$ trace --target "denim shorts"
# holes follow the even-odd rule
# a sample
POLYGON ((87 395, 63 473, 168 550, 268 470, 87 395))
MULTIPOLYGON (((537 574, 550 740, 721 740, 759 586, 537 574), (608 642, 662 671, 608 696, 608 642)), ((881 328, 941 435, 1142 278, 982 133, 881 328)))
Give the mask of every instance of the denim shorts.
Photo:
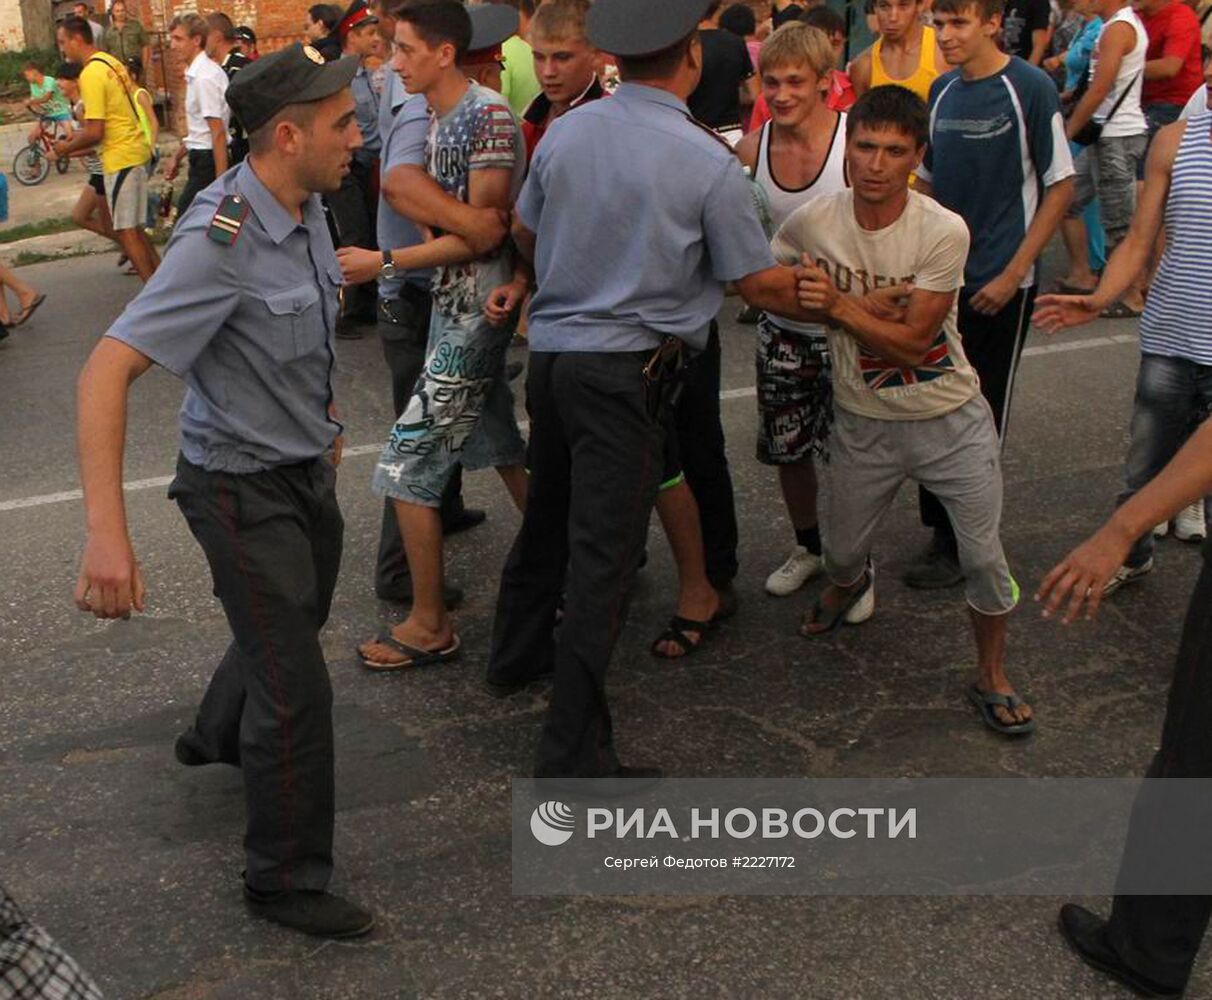
POLYGON ((510 329, 492 327, 481 315, 446 316, 436 309, 432 312, 425 364, 403 413, 398 416, 374 473, 372 488, 376 494, 424 506, 440 507, 442 493, 457 463, 470 470, 524 464, 526 448, 514 414, 514 400, 505 375, 505 357, 511 337, 510 329))

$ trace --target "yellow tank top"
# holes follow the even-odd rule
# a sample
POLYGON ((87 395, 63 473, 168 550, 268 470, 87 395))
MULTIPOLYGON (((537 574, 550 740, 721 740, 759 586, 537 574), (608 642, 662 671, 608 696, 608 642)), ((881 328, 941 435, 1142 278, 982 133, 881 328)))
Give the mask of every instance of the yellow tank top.
POLYGON ((939 76, 935 63, 936 42, 934 29, 928 26, 924 26, 918 67, 911 76, 903 79, 894 79, 887 74, 880 58, 881 54, 882 40, 877 40, 873 46, 872 59, 871 87, 894 84, 902 86, 914 92, 924 101, 928 101, 930 84, 939 76))

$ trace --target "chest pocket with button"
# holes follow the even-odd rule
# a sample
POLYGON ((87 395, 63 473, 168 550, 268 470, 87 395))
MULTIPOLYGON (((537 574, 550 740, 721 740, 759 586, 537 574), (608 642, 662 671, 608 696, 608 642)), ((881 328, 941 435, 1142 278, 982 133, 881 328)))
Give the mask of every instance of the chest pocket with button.
POLYGON ((271 318, 267 335, 267 349, 274 358, 285 361, 295 359, 315 351, 325 344, 327 337, 324 315, 319 290, 314 283, 268 294, 264 299, 271 318))

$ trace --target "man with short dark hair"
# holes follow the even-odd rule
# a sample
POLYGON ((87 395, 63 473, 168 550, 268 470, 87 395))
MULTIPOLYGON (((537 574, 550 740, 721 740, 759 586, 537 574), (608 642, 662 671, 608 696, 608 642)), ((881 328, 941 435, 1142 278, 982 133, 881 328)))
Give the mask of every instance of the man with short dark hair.
POLYGON ((78 2, 73 5, 73 15, 86 21, 91 29, 93 42, 99 49, 103 47, 105 29, 103 25, 92 17, 92 10, 87 2, 78 2))
POLYGON ((870 619, 875 609, 875 576, 870 554, 873 535, 906 479, 933 488, 954 520, 977 656, 977 680, 967 691, 988 726, 1005 736, 1032 732, 1032 710, 1013 689, 1005 673, 1007 619, 1020 597, 1000 543, 1002 488, 998 438, 988 403, 982 397, 977 373, 967 358, 957 322, 957 305, 969 243, 968 227, 960 216, 908 186, 926 151, 928 121, 925 103, 904 87, 882 86, 865 93, 848 113, 846 158, 852 188, 807 202, 785 222, 773 241, 775 256, 787 263, 803 259, 808 274, 800 280, 800 304, 827 319, 835 410, 829 441, 829 502, 824 541, 826 569, 831 581, 804 620, 800 633, 811 638, 870 619), (874 315, 859 305, 865 289, 901 284, 907 294, 903 314, 890 319, 874 315))
MULTIPOLYGON (((230 82, 240 70, 251 64, 252 60, 241 51, 236 27, 228 16, 221 12, 212 12, 205 17, 208 31, 206 49, 208 57, 219 65, 230 82)), ((233 116, 229 123, 229 161, 232 166, 243 161, 248 151, 247 137, 239 123, 233 116)))
POLYGON ((79 382, 79 449, 88 531, 75 597, 78 608, 101 618, 123 618, 144 608, 144 579, 131 545, 122 490, 122 460, 129 386, 156 364, 186 381, 177 472, 170 490, 204 552, 233 636, 190 727, 176 742, 176 759, 187 767, 224 763, 240 768, 247 810, 243 883, 246 906, 256 915, 308 934, 334 938, 363 936, 374 926, 373 914, 327 891, 333 868, 334 786, 333 695, 319 634, 328 616, 341 558, 344 525, 334 490, 343 434, 333 401, 334 339, 340 272, 317 193, 336 189, 360 140, 349 90, 353 64, 329 65, 297 44, 267 56, 235 78, 228 97, 250 135, 251 156, 204 191, 174 229, 164 271, 129 305, 91 354, 79 382))
POLYGON ((132 57, 139 57, 144 67, 149 70, 151 66, 151 51, 150 40, 141 22, 129 16, 127 11, 126 0, 114 0, 110 8, 110 25, 104 32, 102 48, 117 58, 124 64, 132 57))
MULTIPOLYGON (((979 375, 981 390, 991 406, 995 426, 1004 440, 1017 369, 1027 333, 1036 287, 1036 261, 1059 225, 1073 197, 1074 170, 1054 84, 1042 70, 1000 50, 997 41, 1002 21, 1000 0, 936 0, 933 17, 944 57, 953 69, 936 80, 930 88, 930 142, 918 175, 918 188, 961 216, 973 237, 958 302, 958 323, 966 356, 979 375)), ((963 579, 954 527, 943 505, 925 488, 920 491, 921 521, 934 532, 930 546, 903 576, 908 585, 924 589, 955 586, 963 579)))
POLYGON ((228 131, 231 114, 226 97, 228 76, 206 53, 208 33, 207 21, 195 13, 175 16, 170 24, 170 46, 185 63, 186 100, 185 107, 187 130, 183 140, 165 166, 164 177, 171 182, 177 177, 182 161, 188 157, 189 175, 177 204, 178 218, 183 217, 197 194, 228 169, 228 131))

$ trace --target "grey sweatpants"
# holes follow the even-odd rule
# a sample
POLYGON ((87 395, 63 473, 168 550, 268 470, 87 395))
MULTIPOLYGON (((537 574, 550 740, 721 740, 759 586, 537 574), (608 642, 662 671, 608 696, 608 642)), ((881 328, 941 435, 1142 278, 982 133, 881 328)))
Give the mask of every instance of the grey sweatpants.
POLYGON ((830 439, 830 461, 824 466, 830 489, 823 538, 827 572, 836 585, 850 585, 862 576, 869 556, 872 537, 902 483, 909 479, 929 489, 943 503, 957 536, 959 561, 965 577, 967 602, 974 610, 987 615, 1005 614, 1014 608, 1020 592, 1010 573, 999 536, 1003 489, 1000 465, 1000 444, 989 405, 980 395, 949 414, 923 420, 882 420, 857 415, 837 407, 830 439))

